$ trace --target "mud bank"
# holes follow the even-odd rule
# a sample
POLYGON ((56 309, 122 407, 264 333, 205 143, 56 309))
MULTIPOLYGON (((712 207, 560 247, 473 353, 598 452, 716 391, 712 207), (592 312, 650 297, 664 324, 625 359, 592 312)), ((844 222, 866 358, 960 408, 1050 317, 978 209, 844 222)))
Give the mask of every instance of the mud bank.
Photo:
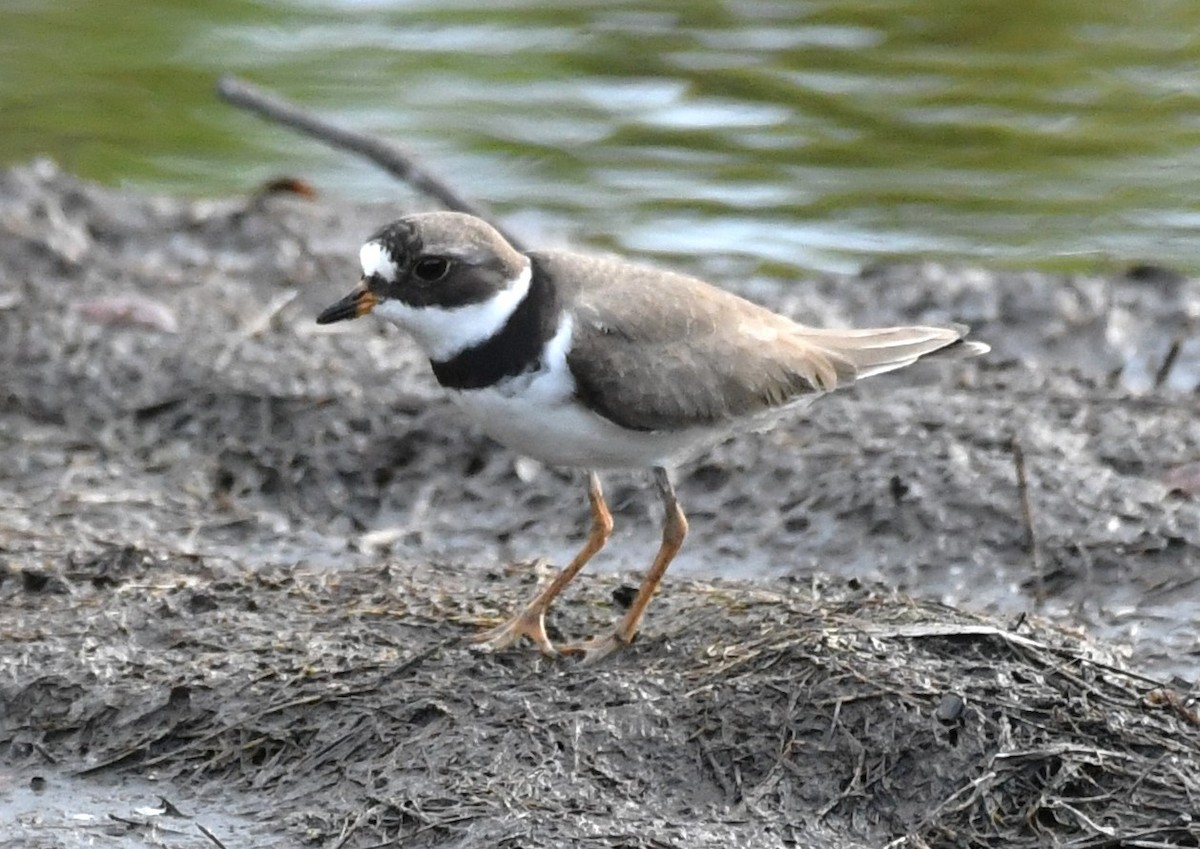
MULTIPOLYGON (((12 790, 43 774, 49 783, 150 782, 193 819, 169 817, 152 797, 103 824, 126 841, 205 846, 197 822, 235 845, 595 846, 877 846, 1197 845, 1200 754, 1194 704, 1200 608, 1199 286, 1156 268, 1094 279, 900 265, 754 295, 815 324, 965 321, 996 350, 988 359, 878 379, 818 403, 801 421, 723 446, 677 477, 694 532, 631 652, 595 670, 520 652, 476 655, 461 640, 510 609, 542 573, 529 559, 561 560, 583 538, 585 505, 581 479, 520 461, 468 428, 440 397, 414 349, 383 324, 317 329, 311 317, 354 281, 357 242, 396 211, 280 196, 196 203, 126 194, 82 183, 41 164, 0 174, 0 749, 0 798, 22 814, 0 829, 0 845, 74 846, 94 832, 34 823, 12 790), (1029 521, 1023 510, 1013 443, 1023 456, 1029 521)), ((639 480, 609 479, 618 530, 605 563, 637 570, 654 549, 657 515, 639 480)), ((598 567, 556 610, 554 629, 584 637, 616 616, 622 580, 598 567)))

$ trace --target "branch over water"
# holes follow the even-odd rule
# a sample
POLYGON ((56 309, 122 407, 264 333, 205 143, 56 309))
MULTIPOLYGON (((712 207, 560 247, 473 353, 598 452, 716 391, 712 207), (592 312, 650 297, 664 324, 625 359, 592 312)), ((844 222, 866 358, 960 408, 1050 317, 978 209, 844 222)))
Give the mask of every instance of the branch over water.
POLYGON ((330 123, 277 96, 232 75, 223 75, 217 82, 216 91, 223 100, 273 122, 278 123, 324 142, 332 147, 358 154, 422 193, 437 200, 448 209, 471 214, 487 220, 500 231, 511 244, 520 249, 520 241, 495 223, 491 214, 482 204, 468 198, 421 165, 417 156, 388 141, 330 123))

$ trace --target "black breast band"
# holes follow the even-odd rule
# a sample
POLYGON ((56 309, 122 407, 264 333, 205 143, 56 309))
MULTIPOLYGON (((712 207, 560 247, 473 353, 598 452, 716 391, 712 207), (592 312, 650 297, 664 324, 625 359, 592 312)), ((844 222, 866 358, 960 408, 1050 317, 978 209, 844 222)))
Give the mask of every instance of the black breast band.
POLYGON ((554 288, 537 262, 533 260, 529 290, 500 331, 477 345, 467 349, 447 361, 431 361, 434 374, 441 385, 449 389, 464 390, 487 388, 503 380, 538 368, 544 344, 555 334, 559 309, 554 288))

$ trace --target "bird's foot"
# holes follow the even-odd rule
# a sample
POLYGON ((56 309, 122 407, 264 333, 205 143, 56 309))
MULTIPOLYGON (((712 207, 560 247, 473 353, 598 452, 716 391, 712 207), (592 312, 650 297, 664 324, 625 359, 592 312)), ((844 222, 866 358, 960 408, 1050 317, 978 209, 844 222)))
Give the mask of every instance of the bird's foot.
POLYGON ((482 647, 494 650, 502 650, 516 643, 523 637, 530 639, 544 655, 555 656, 559 653, 549 639, 545 629, 545 611, 542 606, 531 604, 520 613, 504 623, 474 636, 471 642, 482 647))
POLYGON ((582 642, 562 646, 559 650, 562 655, 578 656, 580 665, 586 666, 596 664, 614 652, 625 648, 632 642, 632 638, 624 636, 618 629, 603 637, 594 637, 582 642))

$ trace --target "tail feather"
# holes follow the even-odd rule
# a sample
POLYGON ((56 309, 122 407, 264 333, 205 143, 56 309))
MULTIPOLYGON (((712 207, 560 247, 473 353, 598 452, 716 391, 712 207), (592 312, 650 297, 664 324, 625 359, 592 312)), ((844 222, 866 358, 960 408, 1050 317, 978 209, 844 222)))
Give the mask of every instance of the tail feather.
POLYGON ((925 357, 969 357, 983 354, 991 349, 986 344, 963 339, 969 329, 961 325, 945 327, 917 326, 848 330, 803 328, 796 341, 810 353, 808 357, 826 361, 826 367, 817 369, 825 388, 830 389, 867 377, 906 367, 925 357))

